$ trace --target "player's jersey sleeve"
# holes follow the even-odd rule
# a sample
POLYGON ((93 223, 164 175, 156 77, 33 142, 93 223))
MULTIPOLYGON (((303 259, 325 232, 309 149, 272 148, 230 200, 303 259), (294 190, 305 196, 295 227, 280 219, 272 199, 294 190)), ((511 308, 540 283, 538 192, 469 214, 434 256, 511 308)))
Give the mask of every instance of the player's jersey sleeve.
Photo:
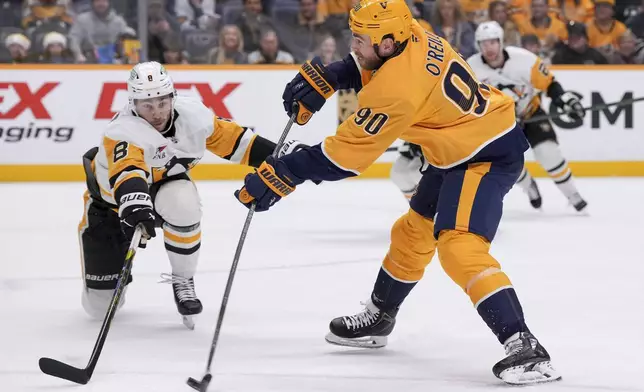
POLYGON ((335 135, 327 137, 322 143, 286 156, 282 158, 294 175, 304 180, 334 181, 349 177, 358 175, 370 166, 411 124, 415 110, 410 102, 394 95, 361 94, 357 111, 339 126, 335 135))
POLYGON ((549 70, 546 64, 537 56, 533 54, 534 60, 533 64, 530 69, 530 84, 536 89, 542 91, 546 91, 554 79, 553 75, 549 70))
POLYGON ((150 174, 150 170, 146 162, 144 148, 140 146, 134 141, 129 138, 120 137, 119 132, 111 134, 107 132, 102 141, 108 166, 107 170, 110 187, 115 200, 118 204, 122 195, 134 192, 148 192, 148 179, 150 174))
POLYGON ((212 131, 207 137, 206 142, 206 148, 217 156, 235 163, 257 167, 264 161, 267 156, 271 154, 275 146, 274 143, 255 134, 251 129, 241 126, 234 121, 214 116, 212 131))

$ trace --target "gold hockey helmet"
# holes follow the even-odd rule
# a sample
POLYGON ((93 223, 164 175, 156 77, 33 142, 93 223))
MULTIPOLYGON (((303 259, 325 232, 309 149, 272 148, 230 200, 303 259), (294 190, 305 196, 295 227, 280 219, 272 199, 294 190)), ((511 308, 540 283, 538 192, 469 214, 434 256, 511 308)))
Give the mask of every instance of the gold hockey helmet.
POLYGON ((370 36, 373 45, 379 45, 383 39, 389 37, 393 39, 396 44, 400 44, 410 38, 411 34, 412 15, 405 1, 401 0, 362 0, 349 12, 349 25, 352 32, 358 34, 364 34, 370 36))

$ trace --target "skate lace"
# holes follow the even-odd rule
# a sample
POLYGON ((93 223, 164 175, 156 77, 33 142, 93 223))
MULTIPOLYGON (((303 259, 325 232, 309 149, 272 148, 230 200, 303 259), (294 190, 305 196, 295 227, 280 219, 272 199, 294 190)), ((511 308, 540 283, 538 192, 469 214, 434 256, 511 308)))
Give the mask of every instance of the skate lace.
POLYGON ((367 307, 363 311, 352 316, 345 316, 343 319, 347 328, 354 330, 360 328, 364 326, 368 326, 377 320, 378 314, 380 312, 372 313, 367 307))
POLYGON ((193 301, 197 300, 197 298, 194 287, 194 283, 192 278, 186 278, 172 274, 162 273, 160 278, 164 279, 158 283, 172 283, 176 295, 180 302, 189 301, 193 301))
POLYGON ((509 356, 514 355, 522 351, 524 347, 524 340, 531 345, 533 349, 536 347, 537 343, 536 339, 532 338, 520 337, 507 343, 505 347, 506 355, 509 356))

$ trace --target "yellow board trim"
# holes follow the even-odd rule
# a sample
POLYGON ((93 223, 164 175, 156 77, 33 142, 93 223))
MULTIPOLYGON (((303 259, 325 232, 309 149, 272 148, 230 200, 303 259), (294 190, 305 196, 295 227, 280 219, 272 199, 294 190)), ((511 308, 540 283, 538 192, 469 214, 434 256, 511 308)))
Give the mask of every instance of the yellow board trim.
MULTIPOLYGON (((69 182, 86 181, 82 165, 0 165, 0 182, 69 182)), ((576 177, 644 177, 644 161, 585 161, 581 162, 569 162, 569 166, 576 177)), ((192 178, 196 180, 240 180, 254 169, 245 166, 234 164, 207 164, 201 163, 190 171, 192 178)), ((375 163, 357 178, 364 179, 389 178, 392 163, 375 163)), ((548 177, 545 171, 535 162, 527 162, 527 168, 534 177, 548 177)))

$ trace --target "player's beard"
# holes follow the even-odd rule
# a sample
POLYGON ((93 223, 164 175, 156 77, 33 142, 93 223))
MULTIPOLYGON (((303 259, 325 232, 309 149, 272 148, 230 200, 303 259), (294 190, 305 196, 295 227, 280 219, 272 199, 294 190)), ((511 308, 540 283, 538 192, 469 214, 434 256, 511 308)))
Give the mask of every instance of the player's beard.
POLYGON ((384 62, 384 60, 378 57, 374 57, 369 59, 363 57, 361 67, 366 70, 371 71, 375 70, 380 68, 384 62))

